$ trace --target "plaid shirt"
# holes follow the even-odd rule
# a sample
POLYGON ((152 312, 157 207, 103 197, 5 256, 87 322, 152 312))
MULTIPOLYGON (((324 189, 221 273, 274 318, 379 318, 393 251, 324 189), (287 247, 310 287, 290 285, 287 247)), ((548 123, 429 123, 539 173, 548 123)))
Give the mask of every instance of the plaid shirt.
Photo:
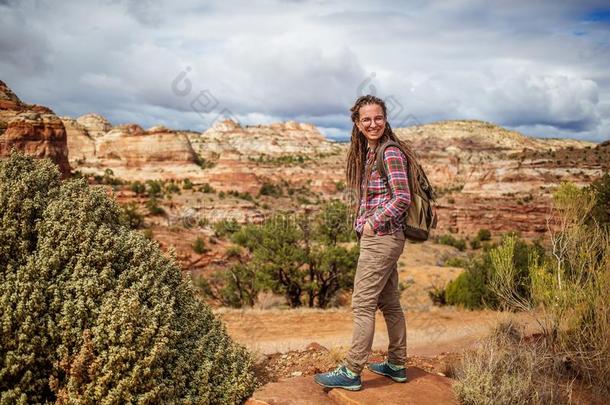
POLYGON ((365 194, 364 181, 362 182, 360 207, 354 225, 356 232, 362 234, 365 222, 369 222, 376 235, 390 234, 402 229, 402 221, 411 202, 411 196, 408 183, 406 157, 396 146, 388 146, 384 152, 384 159, 387 169, 387 185, 376 168, 374 152, 368 147, 365 169, 365 174, 372 163, 374 165, 368 185, 368 196, 365 202, 365 194))

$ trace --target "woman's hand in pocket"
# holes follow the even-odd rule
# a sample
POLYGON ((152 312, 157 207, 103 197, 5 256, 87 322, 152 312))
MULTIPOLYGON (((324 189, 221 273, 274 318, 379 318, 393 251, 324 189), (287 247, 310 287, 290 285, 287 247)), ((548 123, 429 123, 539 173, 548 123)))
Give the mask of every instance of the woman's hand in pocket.
POLYGON ((363 235, 372 236, 376 235, 375 234, 375 233, 368 221, 366 221, 364 226, 363 229, 363 235))

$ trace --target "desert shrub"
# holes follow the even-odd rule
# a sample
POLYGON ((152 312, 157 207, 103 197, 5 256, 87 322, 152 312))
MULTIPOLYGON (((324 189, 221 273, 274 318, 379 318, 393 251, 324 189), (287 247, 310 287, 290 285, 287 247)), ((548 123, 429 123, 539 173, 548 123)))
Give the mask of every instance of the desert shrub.
POLYGON ((172 180, 166 184, 165 185, 164 189, 166 194, 169 194, 176 193, 180 194, 180 187, 172 180))
POLYGON ((231 190, 227 192, 227 195, 229 195, 245 200, 253 202, 254 200, 253 196, 248 192, 240 192, 236 190, 231 190))
POLYGON ((264 182, 261 186, 260 190, 259 191, 259 195, 264 195, 266 196, 279 197, 283 195, 281 187, 275 184, 267 182, 264 182))
POLYGON ((214 232, 215 232, 215 236, 220 237, 224 237, 232 234, 238 231, 241 227, 241 226, 234 217, 230 220, 225 219, 217 222, 213 224, 214 232))
POLYGON ((444 287, 438 286, 432 286, 428 291, 428 295, 434 305, 442 306, 446 304, 446 291, 444 287))
POLYGON ((142 227, 144 224, 144 217, 139 211, 137 204, 133 202, 129 202, 131 203, 121 204, 122 212, 122 216, 125 222, 130 228, 135 229, 142 227))
POLYGON ((139 195, 145 193, 146 191, 146 186, 142 183, 139 181, 135 181, 130 184, 130 190, 139 195))
POLYGON ((538 240, 528 244, 516 234, 509 233, 502 236, 502 241, 500 245, 490 245, 485 247, 480 255, 474 257, 466 262, 466 271, 460 274, 456 279, 449 282, 446 289, 446 295, 447 303, 451 305, 459 305, 471 309, 487 307, 494 309, 498 309, 501 302, 491 289, 492 281, 495 280, 494 276, 498 270, 494 263, 494 258, 501 249, 510 249, 510 258, 507 262, 512 266, 513 271, 506 276, 513 284, 521 296, 528 300, 531 294, 530 267, 540 257, 544 257, 544 249, 538 240))
POLYGON ((509 321, 498 325, 489 336, 478 342, 475 347, 464 353, 461 363, 454 368, 453 373, 457 381, 453 387, 459 402, 466 405, 493 404, 505 405, 522 404, 555 404, 570 403, 571 388, 560 383, 561 377, 555 370, 555 362, 552 354, 545 345, 528 343, 523 338, 523 328, 509 321))
POLYGON ((229 246, 225 251, 225 254, 227 258, 237 258, 241 257, 241 249, 239 246, 231 245, 233 246, 229 246))
POLYGON ((455 247, 460 251, 464 251, 466 247, 466 242, 462 239, 455 238, 455 237, 449 234, 446 234, 439 237, 438 242, 441 244, 447 245, 455 247))
POLYGON ((174 258, 165 256, 156 243, 122 225, 120 206, 101 188, 91 187, 82 179, 60 183, 58 168, 47 160, 39 160, 14 152, 7 160, 0 162, 0 299, 2 323, 0 338, 0 403, 241 403, 254 391, 255 379, 252 371, 253 359, 245 349, 233 342, 207 305, 197 300, 192 285, 183 278, 174 258))
POLYGON ((159 205, 159 200, 154 197, 146 201, 145 205, 151 215, 161 215, 165 214, 165 210, 159 205))
POLYGON ((487 229, 480 229, 477 234, 477 239, 481 241, 487 241, 491 240, 491 232, 487 229))
POLYGON ((216 164, 216 163, 210 160, 208 160, 202 157, 197 153, 195 153, 194 162, 196 164, 203 169, 213 168, 216 164))
POLYGON ((198 254, 202 254, 206 252, 205 242, 203 238, 199 236, 196 239, 192 246, 193 251, 198 254))
POLYGON ((208 183, 204 183, 199 189, 200 192, 207 193, 214 193, 215 191, 215 189, 208 183))
POLYGON ((595 221, 602 227, 604 227, 608 230, 610 230, 610 173, 606 172, 603 176, 595 181, 588 187, 587 191, 591 192, 595 199, 595 203, 592 208, 587 222, 591 224, 595 221))
POLYGON ((486 302, 485 298, 489 295, 485 282, 485 273, 480 271, 466 270, 455 279, 450 281, 446 287, 445 296, 447 304, 452 305, 457 305, 472 309, 482 308, 486 302))
POLYGON ((478 238, 474 238, 474 239, 470 241, 470 243, 471 249, 476 250, 480 249, 481 247, 481 242, 478 238))
POLYGON ((161 194, 162 190, 162 184, 160 181, 156 180, 147 180, 146 183, 146 192, 147 192, 149 196, 153 197, 158 196, 161 194))
POLYGON ((467 268, 469 264, 469 260, 466 258, 464 258, 457 256, 453 257, 451 257, 444 261, 443 266, 467 268))
POLYGON ((193 188, 193 184, 190 180, 189 178, 185 178, 184 180, 183 178, 183 186, 182 186, 184 190, 189 190, 193 188))

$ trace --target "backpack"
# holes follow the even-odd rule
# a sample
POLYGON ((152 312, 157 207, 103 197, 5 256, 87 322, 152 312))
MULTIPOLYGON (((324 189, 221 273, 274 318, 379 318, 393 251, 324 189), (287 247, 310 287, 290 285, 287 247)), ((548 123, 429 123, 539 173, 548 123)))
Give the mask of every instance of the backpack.
MULTIPOLYGON (((408 180, 411 197, 411 203, 404 218, 403 229, 406 238, 413 242, 421 242, 425 241, 429 238, 431 229, 436 228, 437 224, 437 216, 434 208, 432 204, 436 197, 433 189, 421 165, 417 163, 420 175, 415 178, 416 174, 408 170, 408 180), (421 192, 416 192, 414 186, 416 180, 419 184, 421 192)), ((384 153, 386 148, 390 146, 395 146, 399 148, 407 158, 408 156, 397 142, 391 141, 387 141, 378 148, 376 155, 377 171, 387 184, 388 180, 386 166, 384 163, 384 153)))

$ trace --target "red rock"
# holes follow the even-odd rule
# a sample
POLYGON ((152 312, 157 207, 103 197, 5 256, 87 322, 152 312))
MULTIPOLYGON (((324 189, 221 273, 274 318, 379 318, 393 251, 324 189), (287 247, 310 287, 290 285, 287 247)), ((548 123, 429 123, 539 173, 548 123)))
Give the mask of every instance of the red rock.
POLYGON ((386 405, 399 404, 426 405, 440 405, 459 404, 451 388, 452 380, 448 378, 429 373, 417 367, 408 367, 407 374, 409 381, 405 383, 396 383, 383 376, 377 375, 366 370, 362 373, 363 381, 363 389, 359 391, 350 391, 339 389, 332 389, 328 395, 336 404, 347 405, 382 404, 386 405))
POLYGON ((0 81, 0 157, 7 156, 13 148, 39 158, 49 158, 58 165, 63 177, 68 177, 71 169, 68 160, 68 153, 66 133, 63 123, 49 108, 36 105, 28 105, 24 103, 8 88, 4 82, 0 81))
POLYGON ((315 383, 312 376, 306 377, 299 377, 287 379, 267 384, 255 392, 253 396, 246 402, 246 405, 314 405, 335 404, 328 396, 322 387, 315 383))

